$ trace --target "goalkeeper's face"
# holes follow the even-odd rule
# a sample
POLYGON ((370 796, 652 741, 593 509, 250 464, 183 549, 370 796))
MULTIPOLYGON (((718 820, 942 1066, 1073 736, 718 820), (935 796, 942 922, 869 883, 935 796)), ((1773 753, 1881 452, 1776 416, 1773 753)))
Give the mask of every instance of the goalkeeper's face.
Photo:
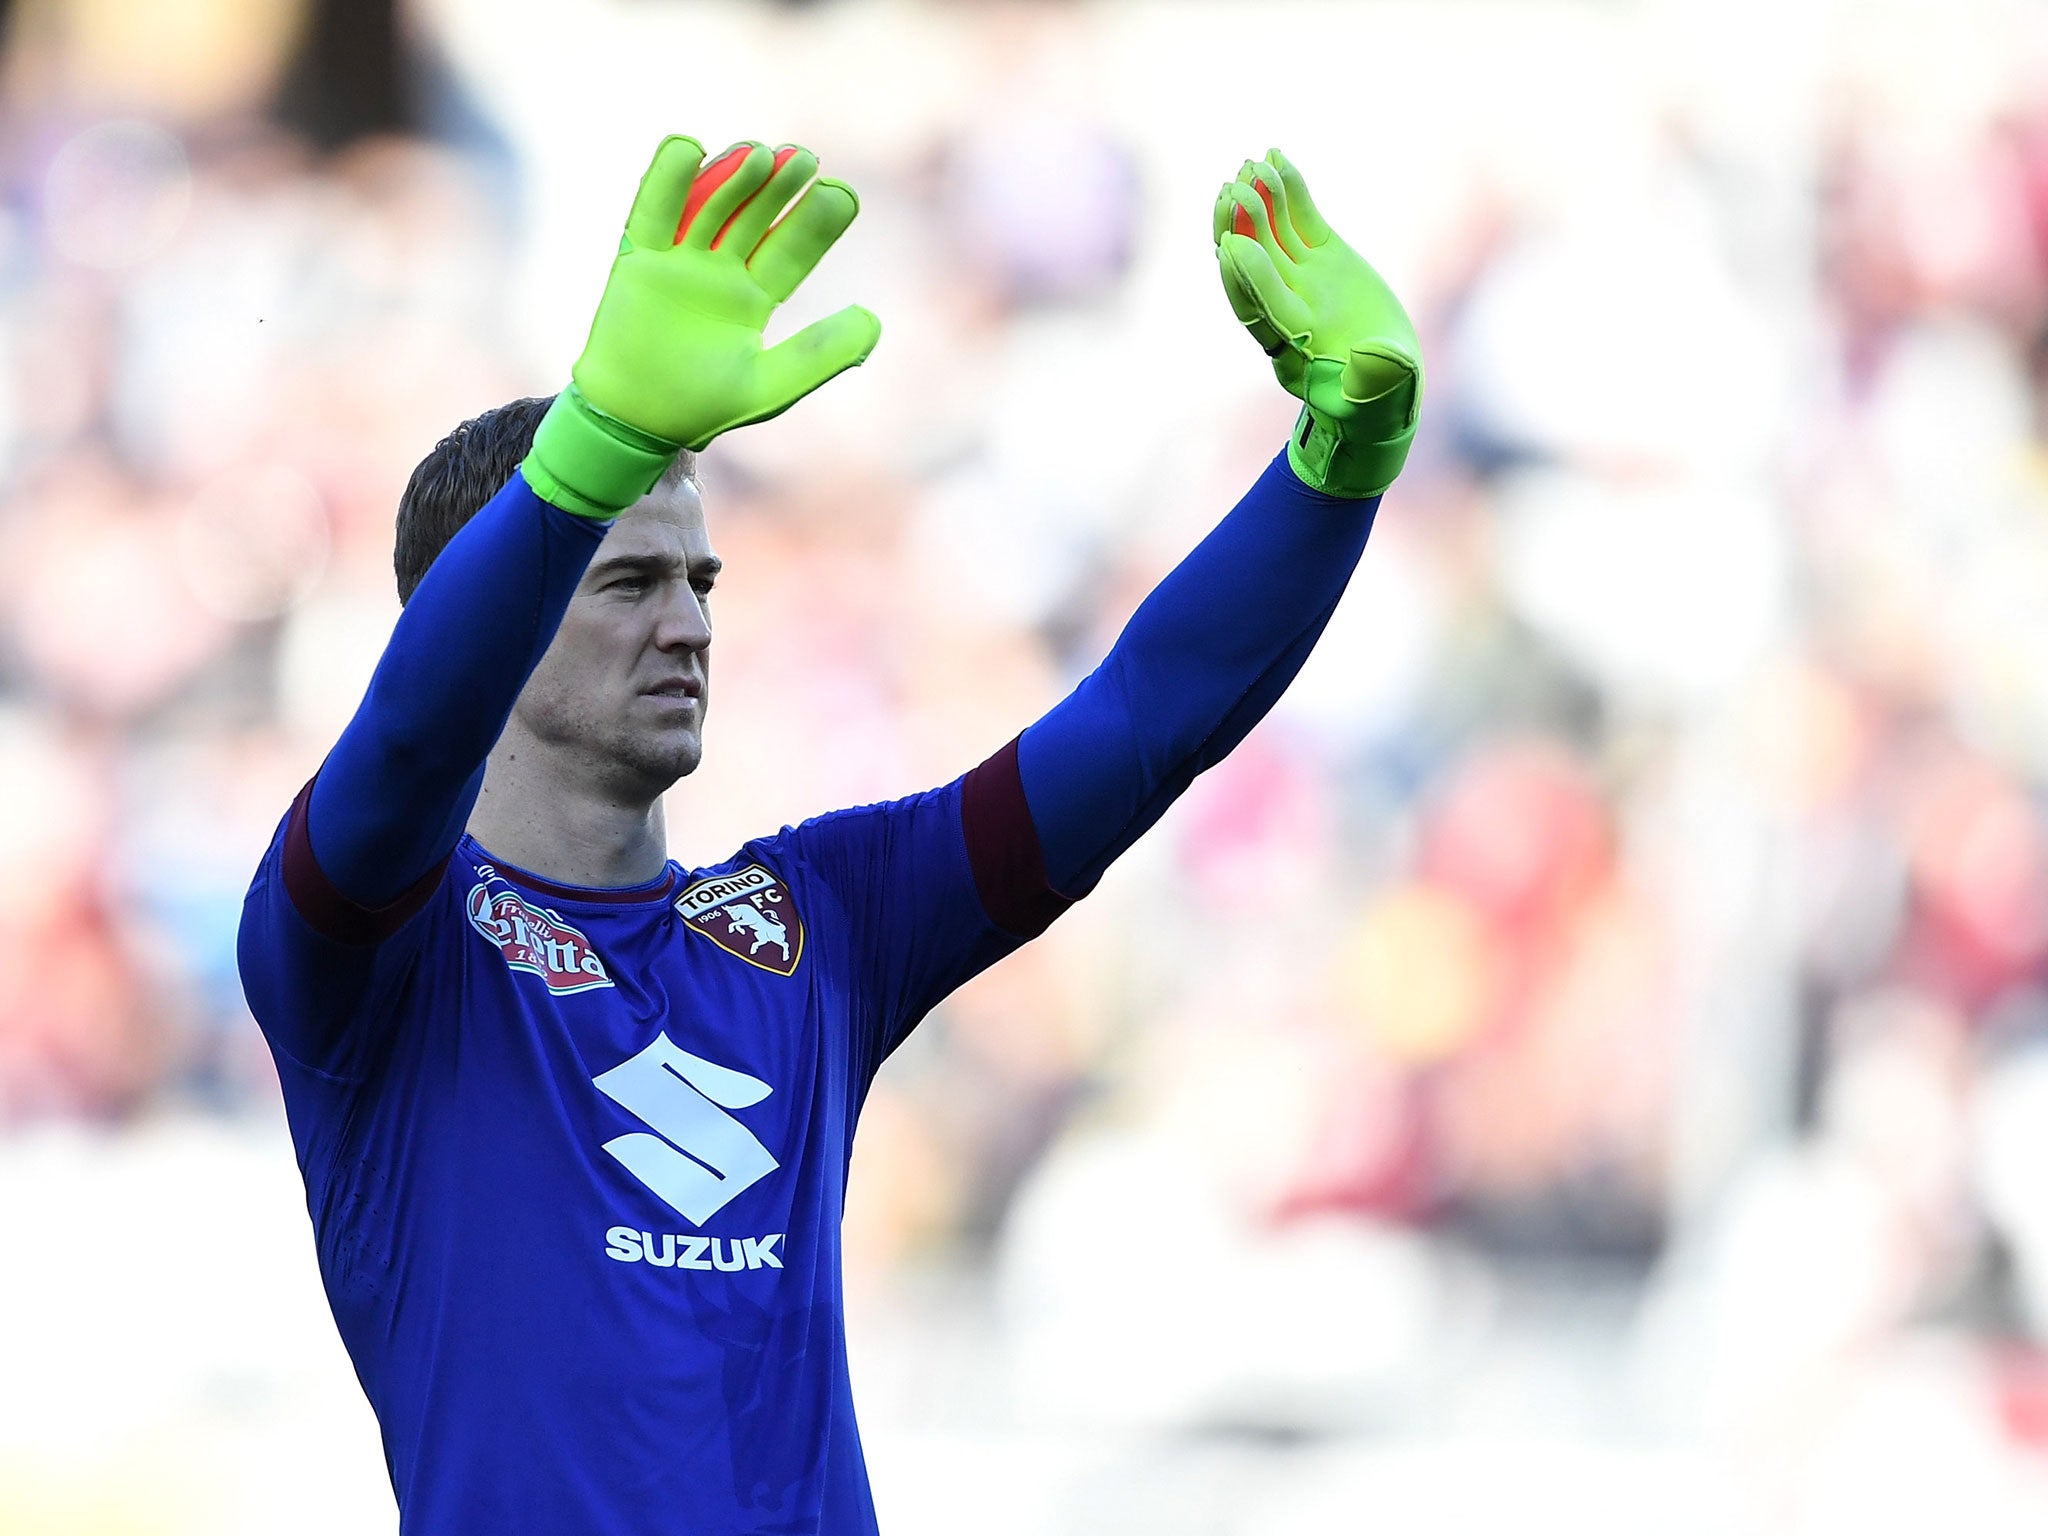
POLYGON ((515 705, 515 718, 540 752, 577 781, 622 802, 650 803, 701 760, 703 723, 709 699, 710 593, 720 565, 709 544, 700 494, 694 483, 662 484, 614 522, 599 546, 553 640, 515 705))

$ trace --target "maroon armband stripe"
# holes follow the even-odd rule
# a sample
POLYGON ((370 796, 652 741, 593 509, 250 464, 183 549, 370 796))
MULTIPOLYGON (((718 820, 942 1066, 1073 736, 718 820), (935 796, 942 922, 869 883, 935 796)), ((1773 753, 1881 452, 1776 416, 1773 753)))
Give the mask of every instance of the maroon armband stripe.
POLYGON ((965 776, 962 798, 963 830, 977 891, 990 918, 1005 931, 1028 939, 1042 933, 1073 901, 1051 887, 1044 867, 1042 849, 1023 789, 1016 738, 965 776))
POLYGON ((282 859, 284 886, 294 906, 309 926, 329 939, 348 945, 373 945, 387 939, 424 906, 439 885, 449 861, 443 858, 389 904, 375 908, 364 907, 336 889, 319 865, 311 846, 308 825, 313 781, 309 780, 291 806, 282 859))

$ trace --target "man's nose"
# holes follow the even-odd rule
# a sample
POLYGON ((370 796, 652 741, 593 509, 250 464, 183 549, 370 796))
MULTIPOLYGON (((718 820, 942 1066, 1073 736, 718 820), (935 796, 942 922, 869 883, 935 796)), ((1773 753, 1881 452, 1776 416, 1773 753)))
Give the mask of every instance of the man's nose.
POLYGON ((709 644, 711 636, 709 617, 700 594, 692 586, 678 583, 664 607, 658 623, 657 642, 664 649, 703 649, 709 644))

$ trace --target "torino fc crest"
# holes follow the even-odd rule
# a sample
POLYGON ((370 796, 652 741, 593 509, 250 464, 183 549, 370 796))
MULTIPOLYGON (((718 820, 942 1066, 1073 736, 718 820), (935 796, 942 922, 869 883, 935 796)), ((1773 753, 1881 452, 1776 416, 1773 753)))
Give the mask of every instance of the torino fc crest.
POLYGON ((566 995, 614 985, 603 963, 584 934, 552 912, 531 905, 513 890, 478 882, 467 895, 466 910, 470 923, 481 936, 498 948, 510 968, 539 976, 552 994, 566 995))
POLYGON ((800 959, 804 937, 803 925, 787 889, 771 872, 758 864, 695 883, 674 900, 675 909, 690 927, 733 955, 781 976, 793 975, 800 959))

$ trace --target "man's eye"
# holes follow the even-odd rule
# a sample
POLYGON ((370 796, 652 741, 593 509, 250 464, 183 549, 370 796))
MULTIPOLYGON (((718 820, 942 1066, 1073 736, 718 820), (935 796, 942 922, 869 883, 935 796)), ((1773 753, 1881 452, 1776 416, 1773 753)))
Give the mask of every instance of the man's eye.
POLYGON ((709 599, 713 591, 714 583, 708 580, 693 582, 693 587, 700 599, 709 599))
POLYGON ((628 595, 637 595, 645 591, 648 585, 647 579, 640 577, 626 577, 609 584, 608 590, 628 595))

